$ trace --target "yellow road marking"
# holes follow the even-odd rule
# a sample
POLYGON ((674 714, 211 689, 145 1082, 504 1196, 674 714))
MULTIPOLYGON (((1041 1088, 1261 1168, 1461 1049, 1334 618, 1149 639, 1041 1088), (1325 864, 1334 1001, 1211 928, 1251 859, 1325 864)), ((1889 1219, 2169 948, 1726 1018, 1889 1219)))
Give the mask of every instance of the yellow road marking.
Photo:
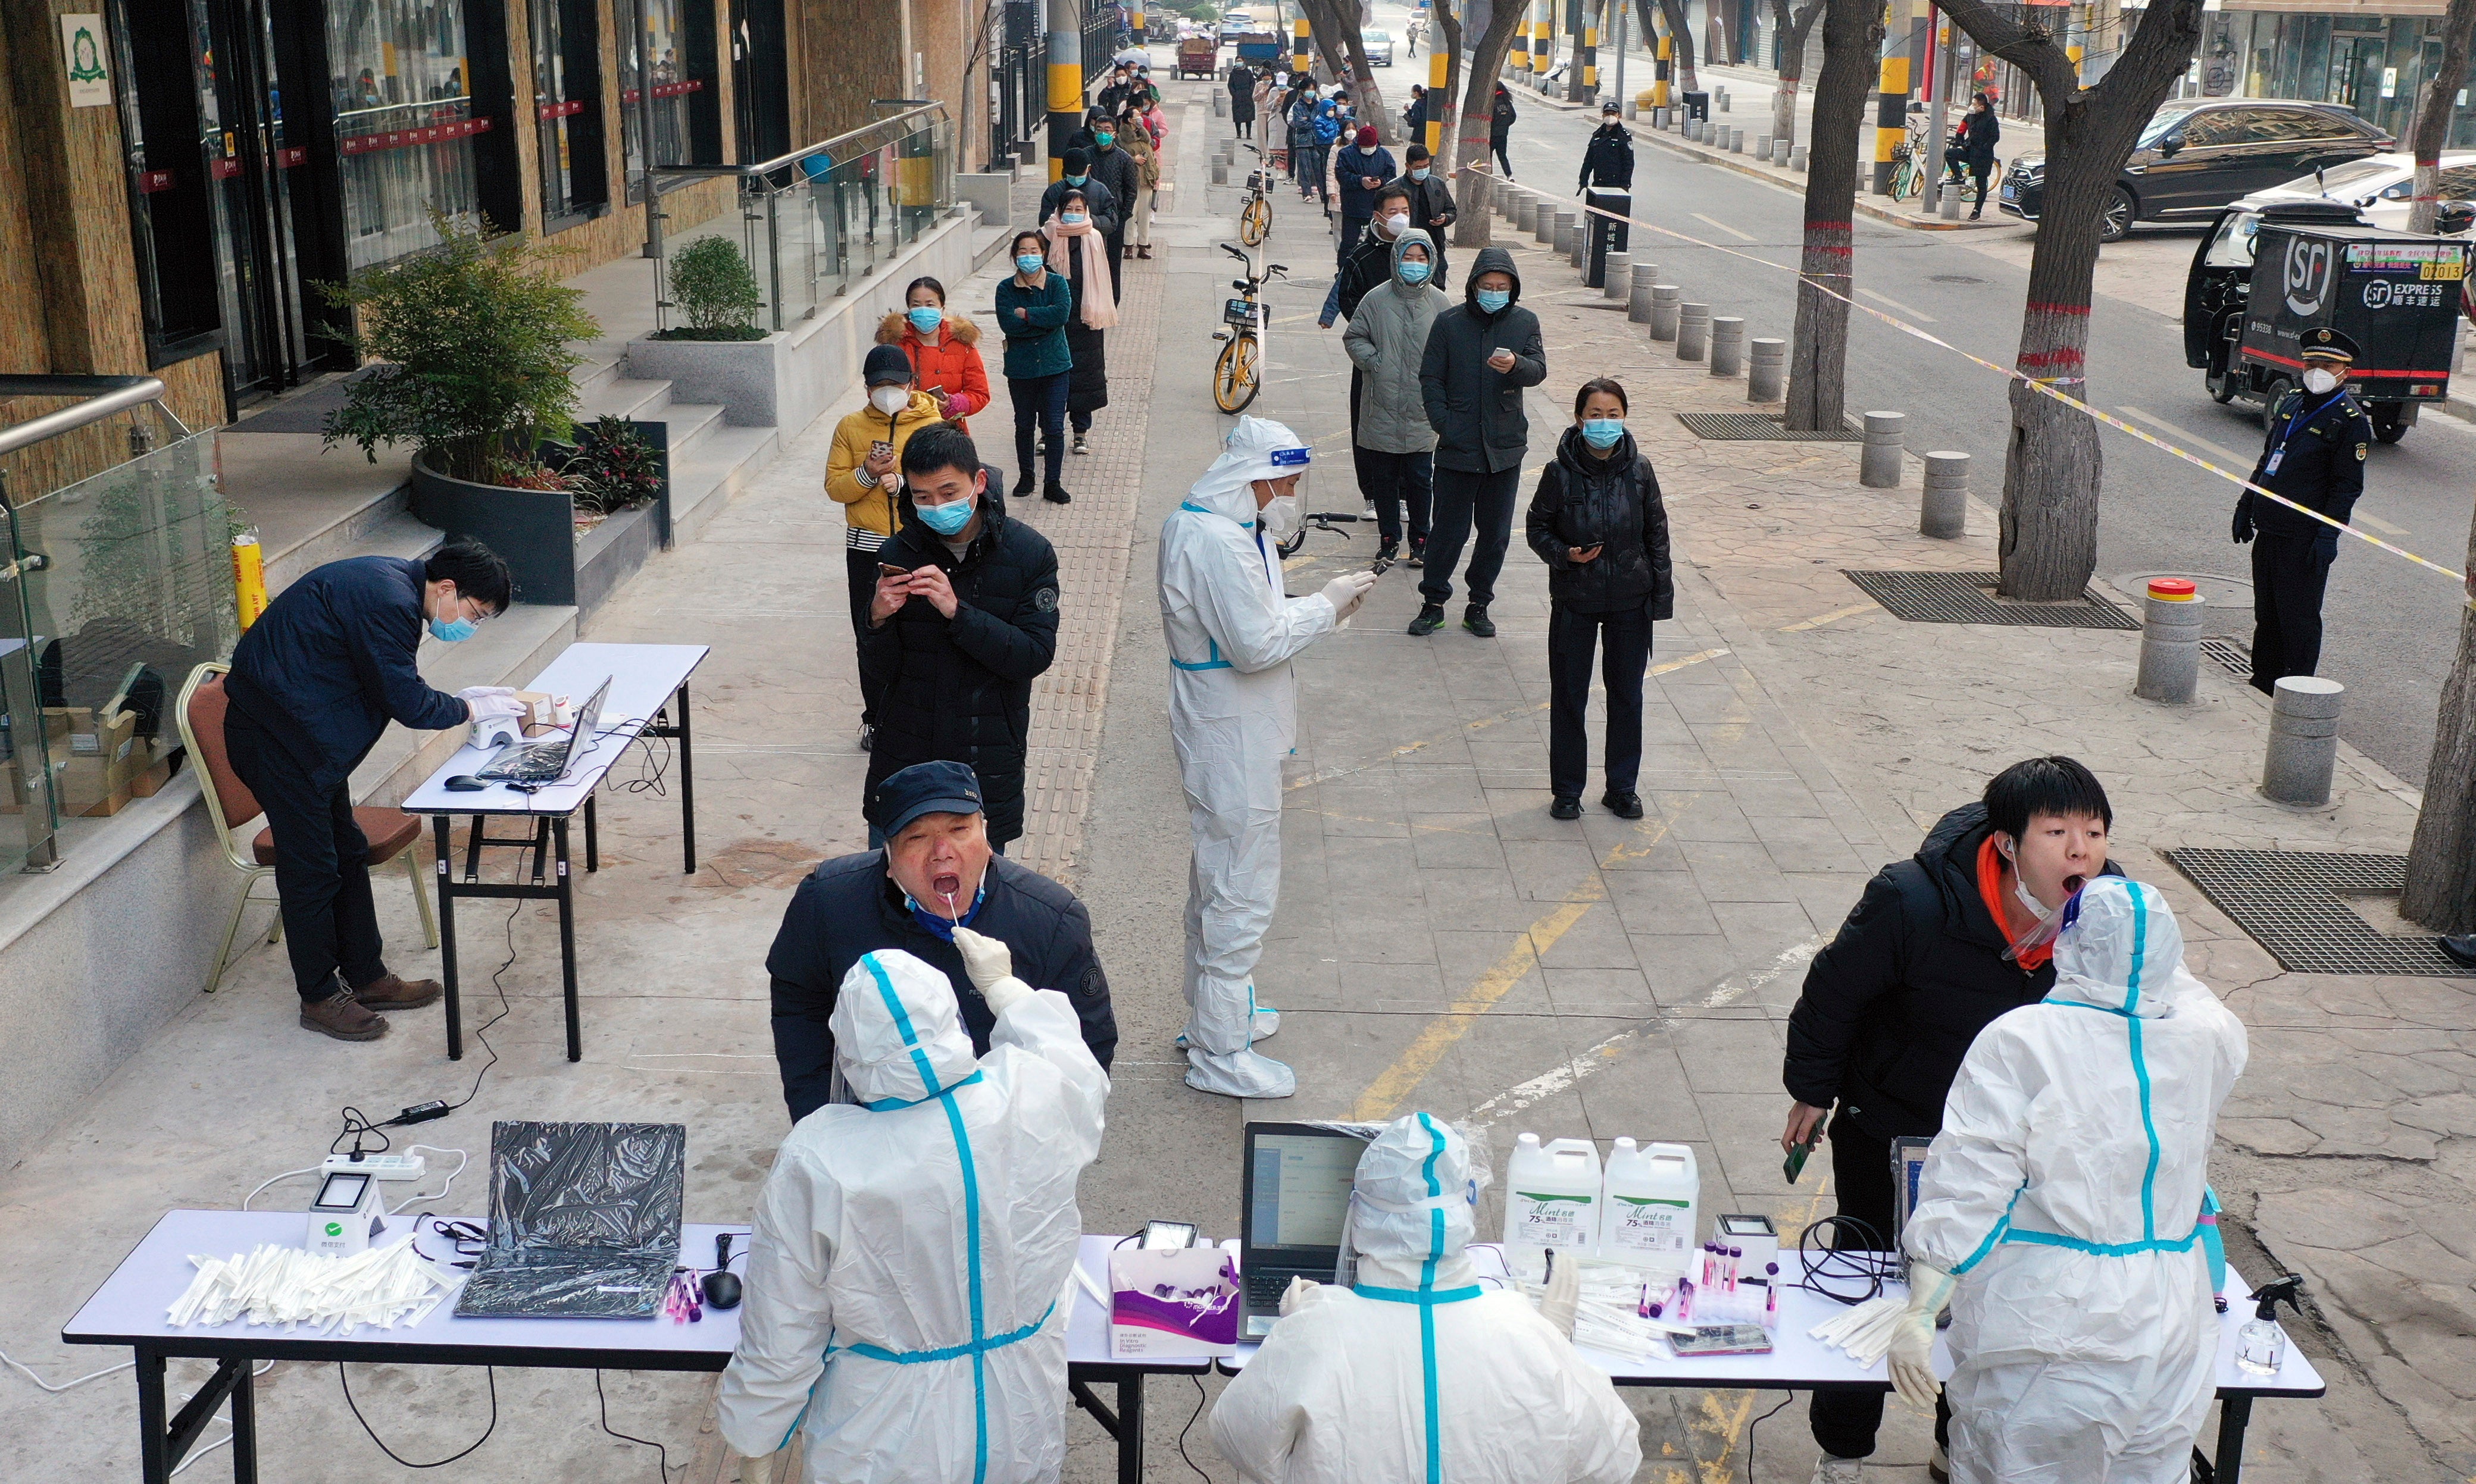
POLYGON ((1816 629, 1844 619, 1871 611, 1879 611, 1879 606, 1869 601, 1832 611, 1783 627, 1778 632, 1796 632, 1816 629))

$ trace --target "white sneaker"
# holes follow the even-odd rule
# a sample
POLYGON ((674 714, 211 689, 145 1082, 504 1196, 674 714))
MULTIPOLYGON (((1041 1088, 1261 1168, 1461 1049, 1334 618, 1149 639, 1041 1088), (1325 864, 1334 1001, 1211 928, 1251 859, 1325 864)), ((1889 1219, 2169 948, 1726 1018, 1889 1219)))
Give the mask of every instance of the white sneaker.
POLYGON ((1810 1484, 1861 1484, 1862 1459, 1843 1458, 1825 1453, 1819 1457, 1810 1484))

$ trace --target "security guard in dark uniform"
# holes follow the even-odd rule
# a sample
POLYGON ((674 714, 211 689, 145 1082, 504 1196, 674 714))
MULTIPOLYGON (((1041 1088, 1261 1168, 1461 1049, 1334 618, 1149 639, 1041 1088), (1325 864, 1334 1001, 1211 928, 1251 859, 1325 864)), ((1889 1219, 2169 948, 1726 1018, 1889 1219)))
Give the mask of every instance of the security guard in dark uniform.
MULTIPOLYGON (((2365 463, 2374 437, 2371 420, 2345 388, 2345 378, 2359 348, 2348 335, 2319 327, 2303 333, 2300 355, 2305 364, 2303 385, 2290 388, 2268 410, 2264 455, 2251 474, 2251 482, 2337 521, 2346 522, 2363 489, 2365 463)), ((2315 675, 2322 637, 2321 606, 2339 537, 2336 529, 2246 489, 2235 508, 2232 534, 2236 544, 2253 543, 2251 562, 2256 616, 2251 684, 2267 695, 2282 677, 2315 675)))

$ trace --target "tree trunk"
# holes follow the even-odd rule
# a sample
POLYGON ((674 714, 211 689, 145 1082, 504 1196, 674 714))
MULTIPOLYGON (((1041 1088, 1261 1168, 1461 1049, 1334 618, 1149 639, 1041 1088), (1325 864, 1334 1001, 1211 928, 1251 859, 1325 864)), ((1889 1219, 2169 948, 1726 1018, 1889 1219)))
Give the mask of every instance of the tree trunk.
MULTIPOLYGON (((1695 60, 1696 52, 1684 0, 1659 0, 1659 9, 1672 41, 1671 74, 1676 93, 1699 90, 1695 60)), ((1673 105, 1682 108, 1682 97, 1671 98, 1673 105)))
POLYGON ((1817 89, 1804 211, 1803 240, 1785 425, 1789 431, 1838 431, 1844 424, 1848 296, 1853 291, 1852 223, 1858 166, 1857 142, 1885 26, 1877 0, 1828 0, 1823 10, 1824 60, 1817 89))
POLYGON ((2050 386, 2069 403, 2017 381, 2009 391, 2012 413, 1999 536, 2002 596, 2024 601, 2065 601, 2081 596, 2093 571, 2102 462, 2096 424, 2071 404, 2088 402, 2085 354, 2101 215, 2116 195, 2117 177, 2141 132, 2194 54, 2200 37, 2202 0, 2159 0, 2142 12, 2138 30, 2101 81, 2085 89, 2049 21, 2031 10, 2023 22, 1981 0, 1943 0, 1943 10, 1983 48, 2023 68, 2037 88, 2044 118, 2045 178, 2016 368, 2021 377, 2050 386))
POLYGON ((2436 73, 2428 83, 2410 135, 2414 163, 2414 195, 2407 231, 2422 234, 2434 232, 2439 186, 2439 156, 2445 144, 2457 94, 2467 79, 2471 40, 2476 40, 2476 0, 2450 0, 2444 24, 2442 55, 2436 73))
POLYGON ((1808 0, 1793 12, 1789 0, 1770 0, 1776 30, 1775 41, 1779 51, 1778 84, 1774 93, 1772 136, 1774 140, 1793 143, 1795 136, 1795 104, 1801 81, 1806 43, 1813 25, 1822 11, 1822 0, 1808 0))
POLYGON ((1468 0, 1433 0, 1431 7, 1447 58, 1447 75, 1443 87, 1430 89, 1427 106, 1431 120, 1439 124, 1434 168, 1446 171, 1449 177, 1459 117, 1458 93, 1464 62, 1462 51, 1463 31, 1457 5, 1468 0))
POLYGON ((1359 24, 1357 0, 1298 0, 1309 21, 1312 40, 1339 80, 1345 80, 1358 108, 1357 122, 1375 126, 1380 144, 1399 143, 1399 121, 1391 117, 1367 58, 1359 24))
POLYGON ((1492 243, 1492 198, 1494 179, 1490 162, 1493 94, 1517 26, 1526 18, 1528 6, 1521 0, 1497 0, 1491 11, 1489 27, 1470 52, 1468 76, 1462 91, 1457 136, 1452 144, 1452 164, 1460 185, 1453 242, 1456 247, 1484 248, 1492 243))
MULTIPOLYGON (((2467 588, 2469 606, 2461 614, 2461 635, 2453 666, 2443 685, 2423 800, 2410 851, 2400 912, 2406 919, 2438 931, 2458 934, 2476 929, 2476 579, 2467 588)), ((2476 574, 2476 525, 2471 528, 2465 570, 2476 574)))

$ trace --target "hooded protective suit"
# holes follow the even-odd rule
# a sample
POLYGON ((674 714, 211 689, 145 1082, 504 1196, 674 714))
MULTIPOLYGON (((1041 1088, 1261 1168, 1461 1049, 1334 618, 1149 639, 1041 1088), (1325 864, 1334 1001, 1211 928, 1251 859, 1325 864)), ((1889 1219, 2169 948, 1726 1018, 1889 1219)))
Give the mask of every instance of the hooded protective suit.
POLYGON ((899 950, 864 955, 845 977, 831 1020, 839 1075, 858 1103, 830 1103, 803 1118, 782 1145, 759 1199, 748 1266, 740 1345, 723 1378, 717 1417, 726 1442, 742 1456, 762 1457, 783 1447, 805 1416, 810 1484, 952 1484, 1053 1480, 1063 1465, 1066 1319, 1058 1304, 1081 1235, 1076 1180, 1100 1149, 1108 1080, 1084 1045, 1068 997, 1050 989, 1001 998, 989 1055, 976 1063, 946 976, 899 950))
POLYGON ((1214 1441, 1249 1484, 1427 1480, 1429 1484, 1626 1484, 1641 1465, 1637 1422, 1605 1377, 1518 1292, 1482 1290, 1466 1253, 1479 1184, 1460 1133, 1422 1112, 1399 1119, 1369 1146, 1357 1167, 1343 1246, 1358 1257, 1353 1288, 1307 1287, 1213 1408, 1214 1441))
POLYGON ((2216 1115, 2248 1055, 2244 1026, 2182 964, 2181 933, 2162 894, 2146 884, 2100 876, 2068 903, 2053 955, 2058 978, 2044 1002, 2006 1012, 1977 1036, 1953 1084, 1902 1241, 1911 1256, 1953 1274, 1949 1459, 1954 1484, 2183 1484, 2209 1399, 2219 1327, 2198 1225, 2216 1115))
POLYGON ((1255 1002, 1252 972, 1277 901, 1282 759, 1294 747, 1297 699, 1289 659, 1336 628, 1337 608, 1323 595, 1288 598, 1275 544, 1261 532, 1252 482, 1298 474, 1308 461, 1305 441, 1275 422, 1243 416, 1217 459, 1163 526, 1157 557, 1161 612, 1172 666, 1172 733, 1190 813, 1192 854, 1184 990, 1191 1013, 1179 1043, 1188 1049, 1188 1085, 1233 1097, 1287 1097, 1296 1089, 1290 1069, 1249 1049, 1277 1029, 1277 1012, 1255 1002))

